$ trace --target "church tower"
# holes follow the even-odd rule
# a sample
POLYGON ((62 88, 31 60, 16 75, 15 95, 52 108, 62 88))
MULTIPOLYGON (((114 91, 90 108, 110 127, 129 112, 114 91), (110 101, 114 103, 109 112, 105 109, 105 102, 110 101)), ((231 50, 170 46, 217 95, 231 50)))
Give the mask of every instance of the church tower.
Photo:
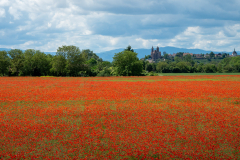
POLYGON ((151 53, 151 57, 153 61, 157 61, 156 60, 161 58, 161 51, 160 53, 159 48, 158 45, 155 51, 153 47, 152 46, 151 53))
POLYGON ((233 52, 232 55, 233 56, 237 56, 237 52, 235 51, 235 47, 233 52))

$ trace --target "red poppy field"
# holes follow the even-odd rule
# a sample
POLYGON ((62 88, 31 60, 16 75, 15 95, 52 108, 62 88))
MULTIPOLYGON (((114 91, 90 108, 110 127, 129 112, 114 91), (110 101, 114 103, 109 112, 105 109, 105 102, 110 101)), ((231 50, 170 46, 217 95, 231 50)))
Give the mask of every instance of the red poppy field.
POLYGON ((0 77, 0 159, 126 159, 240 159, 240 76, 172 76, 138 77, 75 78, 63 77, 0 77))

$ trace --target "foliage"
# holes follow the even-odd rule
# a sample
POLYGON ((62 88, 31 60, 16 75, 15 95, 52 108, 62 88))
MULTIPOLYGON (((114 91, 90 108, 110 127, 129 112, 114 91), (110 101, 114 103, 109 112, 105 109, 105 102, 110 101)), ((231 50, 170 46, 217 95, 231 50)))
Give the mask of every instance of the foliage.
POLYGON ((149 63, 149 62, 144 66, 146 66, 145 69, 146 71, 150 72, 154 70, 153 65, 155 64, 153 63, 149 63))
POLYGON ((13 49, 9 51, 8 50, 8 54, 10 57, 10 62, 9 71, 11 75, 16 75, 14 76, 22 75, 23 64, 24 58, 23 52, 19 49, 13 49))
POLYGON ((119 76, 137 76, 141 75, 143 69, 142 65, 142 61, 140 61, 137 57, 137 53, 130 51, 126 51, 125 49, 125 51, 117 53, 116 52, 113 58, 113 66, 115 67, 116 73, 119 76))
POLYGON ((97 61, 102 61, 100 62, 104 61, 100 58, 99 59, 99 55, 98 57, 95 53, 92 53, 94 52, 88 49, 82 51, 83 57, 85 57, 86 60, 95 59, 97 61))
POLYGON ((55 74, 53 75, 60 76, 65 76, 67 71, 66 70, 66 55, 65 55, 61 53, 57 53, 53 58, 52 63, 51 61, 52 66, 51 71, 55 74))
POLYGON ((168 54, 164 54, 163 58, 167 60, 167 59, 171 59, 170 58, 168 54))
POLYGON ((151 55, 145 55, 144 60, 150 59, 151 57, 151 55))
POLYGON ((164 62, 160 62, 158 63, 156 68, 158 72, 163 73, 167 73, 169 71, 169 67, 168 63, 164 62))
POLYGON ((79 48, 75 46, 61 46, 63 47, 59 47, 57 51, 56 56, 53 57, 52 66, 52 71, 56 73, 58 77, 59 76, 66 76, 64 75, 71 76, 79 76, 79 72, 82 71, 86 71, 87 69, 84 64, 86 60, 87 57, 82 53, 81 52, 79 48))
POLYGON ((5 51, 0 51, 0 76, 85 76, 83 77, 92 76, 132 76, 149 75, 150 72, 169 73, 235 73, 240 72, 240 56, 230 57, 229 54, 222 53, 222 57, 215 57, 215 53, 206 54, 206 58, 197 58, 188 54, 183 57, 183 52, 178 52, 175 57, 169 56, 166 52, 163 57, 157 61, 153 62, 150 59, 152 55, 147 55, 139 61, 136 54, 130 45, 123 51, 115 54, 113 58, 113 62, 104 61, 92 51, 89 48, 81 51, 78 47, 70 45, 72 46, 62 46, 57 49, 56 55, 45 54, 45 53, 38 50, 28 49, 24 51, 17 49, 13 49, 7 52, 5 51))
POLYGON ((0 75, 2 75, 3 76, 8 74, 8 68, 10 64, 10 60, 8 56, 6 51, 0 51, 0 75))
POLYGON ((211 57, 209 58, 214 58, 215 56, 216 55, 212 52, 210 52, 209 56, 211 57))
POLYGON ((130 44, 124 51, 129 51, 133 52, 135 51, 131 48, 130 44))
POLYGON ((182 58, 184 53, 185 52, 178 52, 176 55, 176 57, 182 58))
POLYGON ((106 67, 104 69, 100 71, 97 75, 99 77, 107 77, 111 76, 111 69, 106 67))
POLYGON ((49 74, 49 71, 51 67, 50 65, 51 59, 49 59, 49 56, 38 50, 37 51, 32 49, 29 49, 24 52, 23 70, 23 75, 40 76, 45 76, 49 74))

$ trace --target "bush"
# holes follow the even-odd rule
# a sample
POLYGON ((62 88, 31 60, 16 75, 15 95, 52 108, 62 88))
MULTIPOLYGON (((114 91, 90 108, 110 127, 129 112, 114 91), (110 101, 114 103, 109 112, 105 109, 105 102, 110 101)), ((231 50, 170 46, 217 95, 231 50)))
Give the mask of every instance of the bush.
POLYGON ((109 69, 105 69, 101 71, 96 75, 99 77, 107 77, 111 76, 111 70, 109 69))

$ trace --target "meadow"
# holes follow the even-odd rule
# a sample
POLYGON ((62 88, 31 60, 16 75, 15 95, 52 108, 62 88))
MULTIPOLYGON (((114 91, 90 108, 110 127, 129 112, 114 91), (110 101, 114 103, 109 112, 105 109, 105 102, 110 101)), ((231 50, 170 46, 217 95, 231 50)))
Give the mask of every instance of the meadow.
POLYGON ((0 159, 240 159, 240 75, 205 75, 187 76, 180 75, 178 76, 130 77, 90 77, 86 78, 62 77, 0 77, 0 159))

